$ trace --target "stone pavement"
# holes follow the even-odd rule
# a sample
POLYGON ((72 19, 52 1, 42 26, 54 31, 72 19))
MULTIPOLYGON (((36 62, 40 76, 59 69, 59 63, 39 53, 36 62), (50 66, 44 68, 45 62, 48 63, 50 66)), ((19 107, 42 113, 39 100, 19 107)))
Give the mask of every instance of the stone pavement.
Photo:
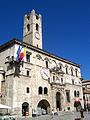
MULTIPOLYGON (((51 115, 44 115, 36 117, 30 118, 24 118, 26 117, 22 118, 18 118, 17 120, 75 120, 75 118, 80 118, 80 112, 59 112, 58 116, 54 116, 52 119, 51 115)), ((82 120, 90 120, 90 113, 84 112, 84 119, 82 120)))

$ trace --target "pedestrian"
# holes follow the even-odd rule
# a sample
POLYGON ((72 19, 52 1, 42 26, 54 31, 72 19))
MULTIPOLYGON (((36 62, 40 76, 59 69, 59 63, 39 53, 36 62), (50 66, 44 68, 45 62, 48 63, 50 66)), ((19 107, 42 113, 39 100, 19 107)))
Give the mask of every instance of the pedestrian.
POLYGON ((81 108, 80 112, 81 116, 81 118, 84 118, 84 114, 82 113, 84 112, 82 108, 81 108))

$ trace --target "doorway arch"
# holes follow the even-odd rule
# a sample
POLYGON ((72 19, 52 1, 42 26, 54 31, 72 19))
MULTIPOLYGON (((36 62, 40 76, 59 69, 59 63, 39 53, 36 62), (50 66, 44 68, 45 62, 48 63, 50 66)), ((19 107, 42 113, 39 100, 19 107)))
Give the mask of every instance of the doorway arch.
POLYGON ((29 113, 29 104, 26 102, 25 101, 22 105, 22 115, 25 116, 26 116, 26 113, 29 113))
POLYGON ((56 108, 57 110, 61 111, 61 95, 58 91, 56 94, 56 108))
POLYGON ((50 112, 50 105, 48 101, 44 99, 42 100, 38 103, 38 107, 40 107, 42 109, 46 110, 46 113, 49 114, 50 112))

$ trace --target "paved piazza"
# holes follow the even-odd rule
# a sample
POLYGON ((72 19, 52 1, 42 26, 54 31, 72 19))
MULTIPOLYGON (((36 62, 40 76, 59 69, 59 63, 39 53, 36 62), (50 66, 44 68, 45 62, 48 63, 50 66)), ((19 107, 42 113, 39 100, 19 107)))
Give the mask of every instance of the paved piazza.
MULTIPOLYGON (((75 118, 80 118, 80 113, 78 112, 60 112, 58 116, 54 116, 54 118, 51 117, 51 115, 45 115, 31 118, 24 118, 26 117, 22 118, 18 118, 17 120, 75 120, 75 118)), ((82 120, 90 120, 90 113, 84 112, 84 119, 82 120)))

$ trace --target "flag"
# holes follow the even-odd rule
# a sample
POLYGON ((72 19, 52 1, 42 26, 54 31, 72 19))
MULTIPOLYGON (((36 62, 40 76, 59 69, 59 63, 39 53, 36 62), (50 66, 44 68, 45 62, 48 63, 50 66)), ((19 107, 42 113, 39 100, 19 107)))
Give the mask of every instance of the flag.
POLYGON ((17 53, 17 57, 16 61, 20 61, 19 62, 23 61, 24 57, 26 54, 26 47, 25 49, 22 45, 21 47, 19 46, 17 53))
POLYGON ((21 49, 19 45, 17 52, 16 62, 17 61, 18 62, 19 61, 21 49))
POLYGON ((26 48, 24 48, 24 57, 26 54, 26 48))
POLYGON ((21 50, 19 59, 20 63, 23 59, 24 57, 24 48, 22 46, 21 50))

